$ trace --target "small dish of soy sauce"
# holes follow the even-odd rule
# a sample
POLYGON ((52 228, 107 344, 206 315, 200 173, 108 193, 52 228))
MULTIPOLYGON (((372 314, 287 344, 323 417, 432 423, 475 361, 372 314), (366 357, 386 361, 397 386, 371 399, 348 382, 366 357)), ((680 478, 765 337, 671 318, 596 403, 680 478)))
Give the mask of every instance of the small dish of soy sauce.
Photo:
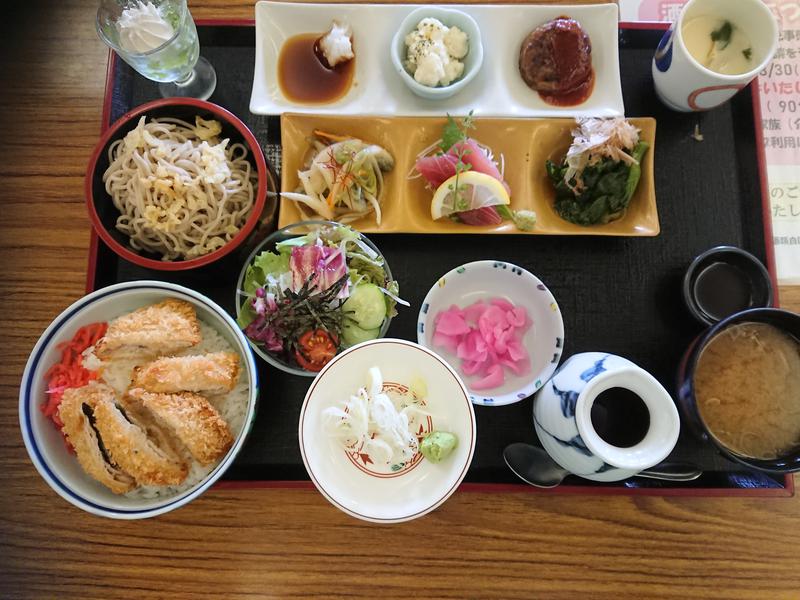
POLYGON ((687 307, 694 317, 706 325, 712 325, 735 313, 752 308, 771 307, 773 302, 773 287, 769 273, 762 263, 753 255, 739 248, 731 246, 719 246, 710 249, 696 257, 687 269, 683 282, 683 294, 687 307))

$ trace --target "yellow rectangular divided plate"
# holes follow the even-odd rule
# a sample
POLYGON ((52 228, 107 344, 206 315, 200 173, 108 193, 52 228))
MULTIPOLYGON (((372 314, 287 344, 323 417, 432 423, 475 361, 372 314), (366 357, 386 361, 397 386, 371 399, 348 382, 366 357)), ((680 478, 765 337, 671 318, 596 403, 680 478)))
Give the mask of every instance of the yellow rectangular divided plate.
MULTIPOLYGON (((297 170, 303 170, 309 147, 308 140, 316 129, 339 135, 356 137, 383 147, 395 157, 395 168, 385 175, 385 191, 382 203, 382 222, 378 227, 373 214, 351 224, 363 233, 517 233, 565 235, 656 236, 660 231, 656 206, 654 181, 655 121, 652 117, 628 119, 641 130, 641 139, 651 145, 643 160, 640 182, 624 216, 611 223, 586 227, 571 223, 558 216, 553 206, 555 193, 545 171, 545 160, 561 161, 571 143, 571 130, 576 126, 573 119, 507 119, 476 118, 470 136, 491 148, 498 163, 504 162, 504 176, 511 189, 511 207, 516 210, 534 210, 538 217, 533 232, 521 232, 510 222, 489 226, 471 226, 445 219, 434 221, 430 215, 430 203, 433 193, 422 178, 409 179, 417 154, 440 138, 446 118, 416 117, 391 118, 306 115, 285 113, 281 117, 282 153, 281 190, 295 191, 299 184, 297 170)), ((281 198, 279 228, 303 220, 294 202, 281 198)))

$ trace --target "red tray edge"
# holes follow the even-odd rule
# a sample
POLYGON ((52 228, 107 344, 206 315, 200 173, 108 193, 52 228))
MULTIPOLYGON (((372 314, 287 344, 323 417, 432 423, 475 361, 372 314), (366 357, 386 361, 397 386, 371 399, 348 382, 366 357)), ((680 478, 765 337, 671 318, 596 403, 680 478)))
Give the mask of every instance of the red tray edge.
MULTIPOLYGON (((772 497, 789 498, 794 496, 794 485, 790 484, 783 488, 637 488, 615 487, 590 487, 574 485, 561 485, 556 488, 548 489, 537 488, 529 485, 509 483, 476 483, 464 482, 458 488, 458 492, 475 493, 529 493, 549 495, 630 496, 683 497, 772 497)), ((311 481, 259 480, 220 480, 212 487, 221 490, 264 489, 288 489, 311 490, 317 489, 311 481)), ((786 476, 791 482, 793 477, 786 476)))
MULTIPOLYGON (((600 495, 661 496, 742 497, 794 497, 794 476, 789 474, 784 476, 784 488, 626 488, 612 487, 604 488, 564 485, 548 490, 518 484, 462 483, 457 491, 492 493, 524 493, 600 495)), ((756 130, 756 145, 761 193, 767 264, 775 293, 775 306, 779 306, 774 249, 772 243, 772 230, 768 191, 765 154, 762 133, 759 129, 761 121, 761 109, 758 91, 758 78, 749 84, 754 108, 754 122, 756 130)), ((220 489, 313 489, 313 483, 309 481, 253 480, 223 480, 216 483, 214 487, 220 489)), ((109 54, 102 112, 101 133, 110 126, 111 104, 113 89, 113 77, 118 57, 109 49, 109 54)), ((93 291, 96 271, 99 239, 95 231, 91 228, 86 283, 86 293, 93 291)), ((196 26, 253 26, 255 21, 251 19, 196 19, 196 26)), ((619 29, 647 30, 667 30, 670 23, 620 22, 619 29)))

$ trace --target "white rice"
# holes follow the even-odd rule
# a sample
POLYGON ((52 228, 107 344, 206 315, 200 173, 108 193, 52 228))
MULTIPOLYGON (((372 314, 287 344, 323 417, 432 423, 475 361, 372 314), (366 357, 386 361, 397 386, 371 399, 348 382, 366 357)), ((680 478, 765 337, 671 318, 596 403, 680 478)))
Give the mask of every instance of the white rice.
MULTIPOLYGON (((241 370, 239 381, 231 392, 220 395, 206 396, 227 423, 235 440, 237 440, 243 428, 248 406, 249 389, 246 376, 244 372, 245 364, 240 355, 241 370)), ((200 483, 217 467, 220 461, 203 467, 183 448, 183 457, 189 466, 188 476, 182 484, 174 486, 140 486, 124 495, 130 498, 141 499, 166 498, 184 493, 200 483)), ((87 368, 93 370, 102 369, 101 378, 121 396, 125 393, 131 384, 133 368, 142 364, 142 359, 115 359, 109 363, 104 363, 95 357, 91 348, 85 352, 83 364, 87 368)), ((180 356, 199 355, 216 352, 235 352, 235 350, 216 329, 200 321, 200 328, 202 340, 198 345, 175 355, 180 356)))

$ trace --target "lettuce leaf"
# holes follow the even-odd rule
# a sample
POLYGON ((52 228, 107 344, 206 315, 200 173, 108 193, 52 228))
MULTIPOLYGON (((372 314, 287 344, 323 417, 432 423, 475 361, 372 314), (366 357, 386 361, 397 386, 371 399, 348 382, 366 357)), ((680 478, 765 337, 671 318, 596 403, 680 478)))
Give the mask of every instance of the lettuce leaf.
POLYGON ((244 330, 257 316, 252 304, 253 298, 249 296, 245 300, 243 304, 241 305, 239 313, 236 320, 238 325, 244 330))
POLYGON ((252 263, 247 268, 243 282, 242 290, 248 295, 251 296, 255 294, 256 289, 263 287, 266 281, 267 275, 273 275, 277 278, 280 274, 289 270, 289 254, 276 254, 272 252, 263 252, 256 256, 252 263))
POLYGON ((271 274, 277 276, 289 270, 289 262, 290 254, 286 253, 276 254, 272 252, 262 252, 253 260, 253 266, 259 269, 265 276, 271 274))

